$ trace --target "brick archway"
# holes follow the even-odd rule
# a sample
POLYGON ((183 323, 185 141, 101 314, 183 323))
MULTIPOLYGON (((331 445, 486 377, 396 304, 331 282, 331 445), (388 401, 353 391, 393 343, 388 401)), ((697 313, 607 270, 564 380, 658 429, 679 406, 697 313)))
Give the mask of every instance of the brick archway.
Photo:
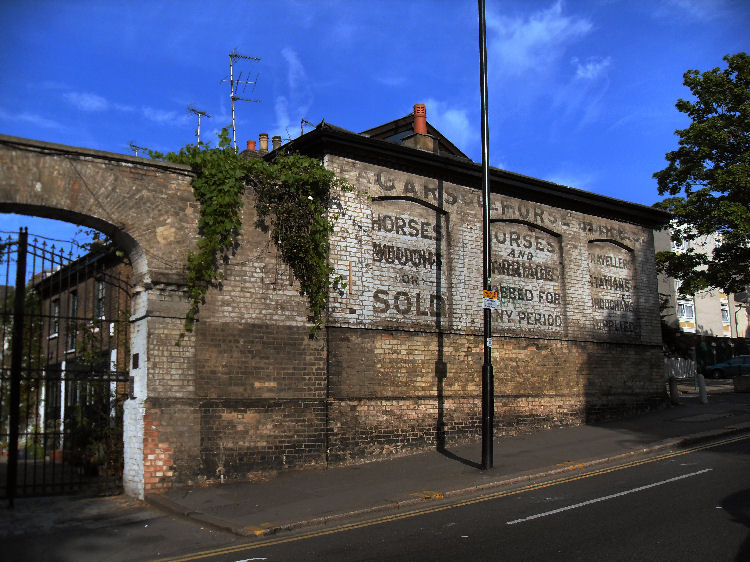
POLYGON ((192 174, 188 166, 163 163, 141 158, 0 135, 0 211, 57 219, 96 229, 111 237, 127 253, 133 267, 134 277, 130 324, 131 374, 134 378, 135 398, 126 402, 124 436, 125 457, 124 486, 127 493, 142 498, 144 491, 158 486, 160 479, 171 478, 174 464, 189 472, 199 455, 199 436, 165 434, 160 423, 161 418, 184 419, 187 428, 198 416, 188 399, 181 405, 180 398, 190 399, 194 392, 194 342, 191 334, 184 338, 179 346, 175 345, 182 328, 187 305, 184 295, 184 266, 188 253, 196 245, 198 211, 191 187, 192 174))

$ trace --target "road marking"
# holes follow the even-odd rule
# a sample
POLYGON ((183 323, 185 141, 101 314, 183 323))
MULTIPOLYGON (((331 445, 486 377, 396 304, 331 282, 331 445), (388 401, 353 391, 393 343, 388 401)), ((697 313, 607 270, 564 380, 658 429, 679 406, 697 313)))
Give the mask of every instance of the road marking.
POLYGON ((564 507, 537 514, 523 518, 506 522, 507 525, 512 525, 564 512, 570 510, 575 509, 596 503, 605 501, 659 486, 701 474, 711 471, 712 469, 709 468, 665 480, 609 495, 582 502, 564 507))
POLYGON ((388 515, 356 523, 348 523, 332 528, 311 531, 300 535, 262 539, 256 539, 251 542, 191 553, 180 556, 158 559, 162 562, 171 562, 197 560, 305 540, 344 532, 448 510, 484 502, 592 477, 684 455, 703 450, 750 439, 750 434, 742 434, 713 442, 634 461, 610 467, 595 470, 582 474, 535 483, 513 490, 503 490, 449 504, 442 504, 420 509, 388 515))

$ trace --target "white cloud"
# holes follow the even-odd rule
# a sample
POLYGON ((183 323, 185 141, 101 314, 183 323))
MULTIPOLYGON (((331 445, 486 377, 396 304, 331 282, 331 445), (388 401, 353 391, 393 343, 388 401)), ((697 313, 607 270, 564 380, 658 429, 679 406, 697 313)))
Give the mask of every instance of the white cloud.
POLYGON ((461 150, 467 152, 479 136, 475 128, 471 123, 466 109, 462 109, 451 107, 446 103, 430 98, 424 102, 427 109, 427 119, 435 127, 461 150))
MULTIPOLYGON (((136 107, 129 105, 111 102, 102 96, 88 92, 67 91, 63 95, 64 99, 81 111, 92 112, 100 112, 112 109, 123 112, 132 112, 136 111, 136 107)), ((64 86, 51 83, 46 87, 51 88, 55 87, 60 88, 64 86)))
POLYGON ((181 125, 186 124, 189 118, 188 118, 187 114, 179 113, 175 111, 170 111, 153 108, 145 105, 142 109, 142 114, 145 118, 158 124, 181 125))
POLYGON ((276 97, 274 108, 275 109, 277 133, 282 132, 286 133, 290 125, 290 119, 288 111, 288 103, 287 98, 283 96, 276 97))
POLYGON ((555 115, 552 122, 553 128, 566 129, 579 129, 585 126, 599 121, 604 111, 605 97, 611 85, 607 71, 611 64, 611 57, 590 57, 583 62, 574 57, 570 61, 576 72, 563 84, 558 85, 555 89, 552 99, 552 106, 555 110, 555 115))
POLYGON ((288 91, 286 95, 277 96, 274 105, 276 117, 276 127, 274 132, 285 138, 289 136, 296 136, 297 125, 301 119, 308 118, 307 113, 313 102, 313 96, 305 69, 297 53, 289 47, 285 47, 281 52, 287 63, 287 81, 288 91))
POLYGON ((282 51, 282 55, 288 64, 287 78, 290 91, 293 97, 301 99, 310 99, 311 93, 305 70, 295 50, 285 47, 282 51))
POLYGON ((728 13, 726 0, 669 0, 665 3, 658 3, 654 12, 654 16, 662 18, 669 17, 674 17, 675 13, 686 16, 691 19, 701 21, 719 18, 728 13))
POLYGON ((114 103, 116 104, 113 104, 114 109, 125 112, 132 112, 136 111, 136 107, 127 105, 120 104, 114 103))
POLYGON ((39 115, 26 112, 18 114, 12 114, 0 109, 0 120, 15 122, 27 123, 38 127, 56 129, 63 129, 64 127, 56 121, 48 119, 39 115))
POLYGON ((525 71, 545 67, 563 53, 567 44, 588 34, 594 26, 588 19, 563 15, 563 2, 559 0, 548 8, 534 13, 527 17, 510 17, 499 15, 491 11, 487 11, 488 43, 488 58, 493 66, 501 72, 516 75, 525 71))
POLYGON ((568 170, 559 170, 549 174, 544 177, 545 180, 561 185, 581 189, 585 189, 590 188, 596 179, 596 175, 590 172, 575 172, 568 170))
POLYGON ((602 58, 592 57, 582 64, 577 58, 574 57, 571 62, 576 66, 576 72, 575 77, 580 79, 591 80, 598 78, 604 73, 611 63, 611 57, 602 58))
POLYGON ((84 92, 68 92, 64 94, 64 98, 78 109, 83 111, 94 112, 106 111, 109 107, 108 101, 104 98, 96 94, 84 92))

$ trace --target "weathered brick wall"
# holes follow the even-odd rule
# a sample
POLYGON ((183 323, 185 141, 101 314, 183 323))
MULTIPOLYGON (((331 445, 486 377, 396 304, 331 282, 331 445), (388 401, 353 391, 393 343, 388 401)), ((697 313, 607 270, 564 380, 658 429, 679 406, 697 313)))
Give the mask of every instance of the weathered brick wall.
POLYGON ((194 400, 194 351, 189 337, 180 347, 175 346, 187 308, 184 292, 185 268, 188 252, 194 248, 199 236, 197 227, 198 209, 191 187, 192 174, 188 166, 159 162, 147 159, 0 135, 0 210, 24 213, 67 221, 97 229, 112 237, 117 244, 127 252, 134 271, 130 325, 131 374, 134 379, 135 399, 126 401, 124 408, 124 487, 129 494, 143 498, 144 489, 151 490, 170 485, 173 479, 197 471, 199 433, 194 400))
MULTIPOLYGON (((478 190, 328 155, 326 165, 354 185, 355 191, 339 195, 335 203, 340 216, 332 242, 331 261, 348 286, 332 293, 329 326, 329 460, 343 462, 477 436, 479 430, 482 356, 482 279, 481 196, 478 190)), ((499 308, 492 313, 497 431, 583 422, 659 405, 664 397, 658 307, 652 232, 646 228, 493 194, 491 217, 493 287, 499 291, 499 308)))
POLYGON ((299 288, 288 268, 278 257, 269 236, 254 227, 256 218, 252 194, 245 197, 241 242, 236 252, 224 266, 221 287, 210 291, 200 313, 195 332, 196 360, 196 396, 200 410, 200 444, 201 476, 215 478, 220 466, 227 477, 243 477, 255 471, 321 463, 325 461, 326 389, 326 343, 324 335, 310 340, 306 300, 298 294, 299 288))
MULTIPOLYGON (((479 436, 480 428, 481 369, 483 358, 482 336, 472 335, 329 328, 330 411, 329 458, 330 462, 343 462, 438 445, 442 438, 447 445, 479 436)), ((493 347, 495 385, 496 429, 500 434, 619 416, 653 407, 662 402, 664 389, 661 373, 663 357, 659 346, 649 346, 523 338, 496 338, 493 347)))
MULTIPOLYGON (((256 230, 252 196, 246 196, 241 244, 225 266, 221 287, 209 292, 196 331, 195 391, 200 411, 200 475, 211 478, 220 473, 241 477, 258 470, 331 462, 349 462, 477 437, 480 425, 481 319, 481 209, 475 189, 328 156, 326 164, 355 185, 355 192, 338 195, 333 204, 341 216, 331 241, 331 262, 347 284, 332 291, 327 331, 309 340, 305 303, 289 270, 279 259, 267 235, 256 230)), ((659 324, 651 233, 641 227, 502 197, 493 205, 493 280, 500 293, 500 307, 494 314, 494 348, 497 430, 503 432, 581 422, 651 407, 663 399, 659 324)))
POLYGON ((137 282, 156 283, 179 281, 187 255, 198 239, 197 225, 198 209, 191 187, 192 175, 188 166, 160 162, 147 159, 0 135, 0 191, 0 208, 10 204, 13 210, 77 223, 100 230, 113 237, 115 241, 128 251, 137 282))
POLYGON ((143 472, 144 492, 148 493, 165 489, 171 487, 175 482, 182 483, 190 481, 200 474, 198 459, 199 434, 196 430, 199 426, 199 413, 195 400, 172 398, 152 398, 145 399, 143 422, 143 472))

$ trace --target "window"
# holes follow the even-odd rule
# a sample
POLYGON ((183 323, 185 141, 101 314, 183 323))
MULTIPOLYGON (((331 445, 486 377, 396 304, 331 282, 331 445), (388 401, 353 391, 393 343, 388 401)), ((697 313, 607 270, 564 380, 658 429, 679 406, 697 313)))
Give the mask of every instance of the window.
POLYGON ((60 303, 59 299, 53 299, 51 305, 52 310, 51 327, 51 336, 56 336, 59 332, 60 310, 60 303))
POLYGON ((78 294, 76 289, 70 292, 70 306, 69 310, 70 314, 70 322, 67 340, 67 350, 74 350, 76 345, 77 327, 76 325, 78 312, 78 294))
POLYGON ((679 241, 677 241, 673 239, 672 242, 672 250, 675 252, 683 252, 687 251, 688 247, 688 243, 687 241, 683 239, 679 241))
POLYGON ((96 284, 95 304, 95 308, 96 318, 104 318, 105 314, 105 308, 106 286, 103 281, 97 281, 96 284))
POLYGON ((684 320, 693 320, 695 315, 694 312, 694 305, 692 300, 680 300, 677 304, 677 315, 679 319, 684 320))
POLYGON ((730 322, 729 310, 729 306, 728 303, 722 302, 721 305, 721 315, 722 323, 727 324, 730 322))

